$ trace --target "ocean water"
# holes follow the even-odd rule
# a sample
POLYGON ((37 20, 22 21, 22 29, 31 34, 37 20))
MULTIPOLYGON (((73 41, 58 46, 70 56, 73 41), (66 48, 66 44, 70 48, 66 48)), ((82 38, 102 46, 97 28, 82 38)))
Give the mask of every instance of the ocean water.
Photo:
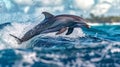
POLYGON ((120 2, 117 0, 110 0, 112 1, 106 0, 0 0, 0 67, 120 67, 120 24, 115 24, 117 25, 111 24, 100 24, 90 23, 91 28, 90 29, 84 28, 76 28, 73 32, 73 33, 69 35, 65 35, 66 31, 62 34, 58 35, 55 35, 56 32, 45 34, 41 34, 19 45, 14 38, 8 34, 12 34, 20 38, 29 30, 42 21, 44 18, 43 14, 40 14, 44 11, 50 12, 51 14, 56 15, 65 14, 69 14, 86 17, 90 17, 87 15, 93 11, 94 14, 101 15, 99 14, 105 15, 110 11, 108 14, 114 15, 111 10, 113 10, 113 12, 117 12, 115 14, 119 13, 119 4, 120 2))
POLYGON ((33 23, 22 23, 12 22, 14 23, 7 22, 6 24, 4 23, 0 25, 0 67, 119 67, 120 65, 120 25, 99 25, 91 26, 91 28, 90 29, 82 28, 76 28, 71 35, 68 36, 64 35, 64 33, 60 35, 55 35, 55 33, 42 34, 33 38, 30 40, 20 45, 17 44, 15 39, 8 34, 12 34, 19 37, 22 37, 26 31, 27 32, 30 28, 32 28, 33 23))

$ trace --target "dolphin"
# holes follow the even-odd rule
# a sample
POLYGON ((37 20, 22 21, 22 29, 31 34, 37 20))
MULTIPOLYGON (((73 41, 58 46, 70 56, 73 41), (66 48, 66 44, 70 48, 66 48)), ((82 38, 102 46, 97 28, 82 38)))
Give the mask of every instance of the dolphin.
POLYGON ((20 43, 27 41, 35 36, 39 35, 40 34, 48 33, 53 32, 57 32, 56 35, 60 34, 64 32, 68 29, 68 32, 65 34, 67 35, 71 34, 73 32, 74 28, 79 27, 84 27, 89 28, 89 25, 86 24, 87 21, 84 19, 78 16, 72 15, 62 14, 64 15, 59 15, 55 16, 50 13, 46 12, 43 12, 41 13, 45 15, 45 19, 40 23, 27 32, 25 34, 22 38, 19 38, 11 34, 9 35, 15 38, 17 40, 18 44, 22 44, 20 43))

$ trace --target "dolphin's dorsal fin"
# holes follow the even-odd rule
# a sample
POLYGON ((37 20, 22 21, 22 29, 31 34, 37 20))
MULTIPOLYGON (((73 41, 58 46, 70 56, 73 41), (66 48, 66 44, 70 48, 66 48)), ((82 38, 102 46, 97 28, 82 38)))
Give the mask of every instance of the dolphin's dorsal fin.
POLYGON ((60 34, 66 31, 67 30, 67 26, 66 28, 59 29, 61 30, 57 32, 56 35, 60 34))
POLYGON ((67 35, 71 34, 73 32, 74 28, 69 28, 67 33, 65 34, 67 35))
POLYGON ((41 13, 45 15, 45 19, 51 18, 55 16, 50 13, 46 12, 43 12, 41 13))

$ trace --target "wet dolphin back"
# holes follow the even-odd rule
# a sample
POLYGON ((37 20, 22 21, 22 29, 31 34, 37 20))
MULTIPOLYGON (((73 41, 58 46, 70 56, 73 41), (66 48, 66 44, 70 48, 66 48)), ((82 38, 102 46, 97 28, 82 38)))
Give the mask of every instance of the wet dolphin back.
POLYGON ((49 19, 45 20, 40 23, 33 28, 27 32, 25 34, 21 39, 24 41, 26 41, 32 38, 33 37, 38 35, 42 33, 40 32, 42 32, 48 28, 50 27, 48 26, 51 26, 54 22, 54 20, 52 19, 49 19))

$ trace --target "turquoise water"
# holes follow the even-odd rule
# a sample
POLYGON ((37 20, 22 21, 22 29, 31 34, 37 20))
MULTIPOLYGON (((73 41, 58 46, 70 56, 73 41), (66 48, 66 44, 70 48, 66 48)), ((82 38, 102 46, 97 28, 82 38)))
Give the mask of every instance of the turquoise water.
POLYGON ((23 33, 20 33, 19 28, 22 24, 24 27, 22 28, 26 28, 27 26, 22 23, 11 23, 6 25, 1 25, 0 34, 1 35, 0 42, 0 66, 3 67, 7 67, 5 66, 12 67, 27 67, 25 66, 32 67, 119 67, 120 65, 120 33, 119 35, 120 30, 120 26, 118 25, 105 25, 91 26, 91 28, 89 29, 84 28, 81 30, 82 29, 78 29, 76 30, 84 33, 79 34, 78 32, 77 34, 73 32, 73 34, 69 36, 68 37, 64 36, 49 35, 45 36, 46 34, 32 38, 31 40, 21 45, 16 44, 16 41, 7 34, 12 33, 19 37, 25 32, 21 31, 23 33), (79 36, 72 37, 70 36, 74 36, 75 35, 81 35, 81 37, 79 36))

